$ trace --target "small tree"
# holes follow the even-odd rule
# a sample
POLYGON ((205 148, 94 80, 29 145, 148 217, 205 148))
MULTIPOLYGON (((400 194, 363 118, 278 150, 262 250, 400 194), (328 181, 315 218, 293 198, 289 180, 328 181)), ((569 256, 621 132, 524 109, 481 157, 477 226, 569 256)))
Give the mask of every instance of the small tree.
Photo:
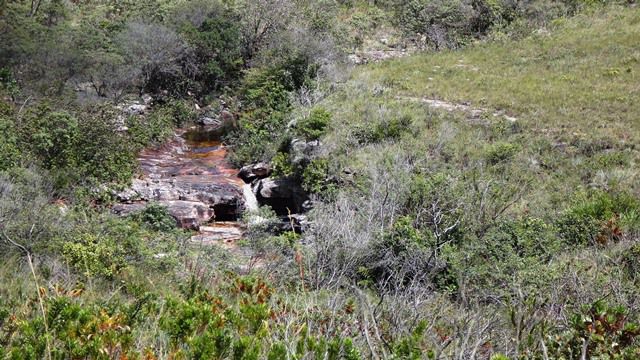
POLYGON ((142 22, 130 22, 116 40, 123 53, 127 63, 133 64, 141 71, 134 84, 141 92, 145 89, 157 90, 169 80, 179 78, 186 75, 184 70, 183 63, 189 53, 190 49, 180 36, 174 31, 164 26, 157 24, 150 24, 142 22))

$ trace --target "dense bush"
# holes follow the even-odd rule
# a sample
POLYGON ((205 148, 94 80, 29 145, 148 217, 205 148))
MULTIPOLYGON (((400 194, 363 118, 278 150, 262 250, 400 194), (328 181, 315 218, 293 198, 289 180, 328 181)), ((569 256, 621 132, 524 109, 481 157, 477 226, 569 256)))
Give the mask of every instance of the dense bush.
POLYGON ((637 61, 632 39, 638 30, 638 10, 620 8, 557 23, 522 43, 486 44, 471 49, 419 56, 360 67, 342 84, 325 84, 337 59, 334 42, 347 49, 371 46, 372 37, 390 37, 387 48, 405 45, 390 25, 394 14, 400 14, 405 35, 436 48, 457 48, 493 31, 508 33, 521 26, 523 34, 599 1, 315 1, 266 0, 246 1, 114 1, 105 3, 19 0, 0 4, 0 63, 0 132, 0 300, 0 358, 188 359, 192 358, 299 359, 419 358, 454 359, 638 358, 638 270, 640 222, 637 177, 637 132, 631 98, 637 61), (94 198, 100 183, 130 181, 136 166, 135 152, 171 137, 173 127, 191 126, 197 115, 215 113, 219 107, 232 115, 234 128, 225 141, 236 165, 271 159, 272 175, 299 182, 311 194, 313 211, 284 221, 266 206, 243 217, 244 239, 215 242, 191 241, 196 233, 179 230, 166 208, 156 205, 120 219, 94 198), (102 103, 142 91, 154 91, 151 111, 125 120, 128 131, 118 131, 122 112, 102 103), (425 110, 422 96, 481 105, 490 116, 479 118, 460 111, 425 110), (514 113, 515 123, 490 112, 514 113))
POLYGON ((406 133, 410 131, 410 126, 412 123, 412 119, 407 116, 402 116, 400 117, 396 117, 389 119, 384 119, 372 125, 368 124, 365 126, 359 127, 354 129, 354 136, 361 144, 374 143, 386 140, 392 140, 397 139, 406 133))
POLYGON ((326 129, 329 125, 331 120, 331 114, 325 110, 321 108, 313 108, 309 116, 302 119, 297 122, 296 125, 297 132, 308 140, 316 140, 326 133, 326 129))
POLYGON ((579 192, 574 195, 573 204, 557 221, 558 233, 568 244, 606 244, 610 242, 620 241, 627 233, 632 233, 638 229, 638 223, 632 223, 620 224, 620 219, 632 218, 636 220, 640 207, 638 199, 626 193, 612 193, 596 190, 579 192))
POLYGON ((6 170, 19 164, 21 153, 19 146, 17 134, 13 121, 7 116, 3 114, 4 115, 0 115, 0 130, 4 135, 0 140, 0 171, 6 170))
POLYGON ((511 35, 518 37, 522 28, 526 28, 528 33, 556 18, 572 15, 583 9, 614 2, 605 0, 575 0, 549 1, 545 0, 520 2, 507 0, 459 0, 453 1, 431 0, 413 0, 409 1, 398 1, 392 5, 396 13, 398 26, 409 36, 425 42, 431 48, 437 50, 451 48, 458 48, 465 45, 474 39, 482 37, 493 31, 505 31, 511 35))
POLYGON ((155 231, 164 231, 166 232, 176 228, 176 220, 170 215, 165 207, 155 204, 151 204, 141 211, 137 213, 132 214, 131 218, 135 221, 145 224, 155 231))
POLYGON ((637 320, 631 317, 623 307, 609 305, 602 299, 590 305, 584 305, 580 312, 573 314, 570 321, 570 327, 555 337, 549 336, 549 354, 558 357, 575 358, 579 356, 583 358, 600 357, 605 357, 613 359, 634 359, 640 355, 640 325, 637 320))
POLYGON ((203 87, 201 91, 206 92, 219 89, 240 77, 240 71, 243 67, 246 59, 242 55, 242 47, 239 24, 239 16, 224 8, 221 4, 217 4, 216 8, 209 12, 204 20, 195 24, 187 22, 187 26, 183 30, 195 50, 195 56, 200 68, 196 77, 203 87))
POLYGON ((492 145, 488 146, 485 152, 485 157, 488 163, 494 165, 508 160, 518 153, 519 148, 516 144, 500 142, 492 145))
POLYGON ((302 175, 302 186, 308 193, 319 194, 330 197, 336 191, 336 186, 329 181, 329 162, 327 159, 319 158, 311 161, 305 168, 302 175))
POLYGON ((75 114, 68 111, 56 111, 44 103, 28 109, 19 122, 11 118, 4 118, 3 123, 10 131, 3 142, 7 148, 6 161, 16 164, 20 160, 37 164, 50 171, 58 188, 62 190, 71 184, 114 181, 128 182, 135 168, 133 144, 123 135, 114 134, 111 116, 116 116, 106 108, 102 108, 75 114))
POLYGON ((275 151, 283 138, 288 119, 288 112, 290 108, 289 92, 294 89, 296 80, 286 68, 272 68, 270 69, 255 69, 249 72, 243 81, 243 85, 241 89, 242 95, 245 100, 245 108, 239 120, 239 128, 229 135, 227 139, 233 146, 231 158, 236 164, 244 164, 260 160, 267 160, 275 155, 275 151))

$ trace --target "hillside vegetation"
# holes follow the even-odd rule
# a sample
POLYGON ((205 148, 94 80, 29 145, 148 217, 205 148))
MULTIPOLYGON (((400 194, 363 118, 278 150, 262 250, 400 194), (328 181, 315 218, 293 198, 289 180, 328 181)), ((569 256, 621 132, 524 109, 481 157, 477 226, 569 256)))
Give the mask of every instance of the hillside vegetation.
POLYGON ((640 25, 640 9, 631 1, 341 1, 76 1, 0 1, 0 264, 0 359, 640 359, 640 25), (224 139, 231 163, 239 167, 257 163, 271 178, 305 190, 305 224, 284 226, 269 205, 247 213, 241 221, 246 233, 235 249, 191 241, 197 231, 179 228, 167 208, 154 204, 126 216, 114 216, 110 207, 118 201, 116 193, 142 175, 136 154, 163 144, 180 128, 228 117, 224 139))

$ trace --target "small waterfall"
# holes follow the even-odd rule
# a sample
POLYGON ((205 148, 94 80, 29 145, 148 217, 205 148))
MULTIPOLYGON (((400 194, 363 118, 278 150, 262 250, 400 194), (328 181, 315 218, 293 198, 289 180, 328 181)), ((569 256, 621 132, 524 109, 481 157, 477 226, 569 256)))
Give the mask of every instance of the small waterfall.
POLYGON ((243 195, 245 203, 246 210, 251 212, 253 211, 257 211, 259 208, 258 202, 255 195, 252 190, 250 184, 244 184, 242 187, 243 195))

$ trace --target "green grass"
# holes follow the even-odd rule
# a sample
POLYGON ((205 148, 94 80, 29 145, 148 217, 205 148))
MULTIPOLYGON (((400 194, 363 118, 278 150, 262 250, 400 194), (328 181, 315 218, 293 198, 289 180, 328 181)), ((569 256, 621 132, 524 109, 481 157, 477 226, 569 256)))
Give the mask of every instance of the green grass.
POLYGON ((440 98, 455 102, 468 101, 475 105, 505 110, 542 128, 567 126, 571 129, 611 135, 621 140, 636 140, 640 129, 640 109, 637 105, 640 76, 640 9, 609 9, 597 15, 582 15, 569 20, 557 20, 551 28, 543 30, 521 42, 480 44, 468 50, 419 55, 369 67, 356 75, 360 79, 367 79, 371 83, 387 83, 399 95, 440 98))
POLYGON ((490 178, 521 186, 523 190, 522 200, 515 205, 516 210, 553 214, 562 210, 577 188, 592 188, 628 192, 640 197, 640 174, 636 164, 640 163, 640 107, 637 103, 640 87, 640 9, 609 7, 593 13, 556 21, 549 29, 544 29, 519 42, 479 43, 464 50, 421 54, 357 68, 342 89, 322 104, 334 113, 333 132, 324 139, 340 166, 365 169, 382 154, 400 154, 435 172, 457 167, 464 172, 478 166, 493 168, 490 178), (403 137, 369 143, 356 140, 360 131, 372 131, 401 118, 412 118, 410 127, 403 126, 403 137), (433 109, 415 99, 437 99, 489 110, 478 119, 458 112, 449 113, 433 109), (493 163, 491 151, 502 148, 513 149, 504 160, 493 163), (498 110, 518 119, 514 124, 491 114, 498 110))

